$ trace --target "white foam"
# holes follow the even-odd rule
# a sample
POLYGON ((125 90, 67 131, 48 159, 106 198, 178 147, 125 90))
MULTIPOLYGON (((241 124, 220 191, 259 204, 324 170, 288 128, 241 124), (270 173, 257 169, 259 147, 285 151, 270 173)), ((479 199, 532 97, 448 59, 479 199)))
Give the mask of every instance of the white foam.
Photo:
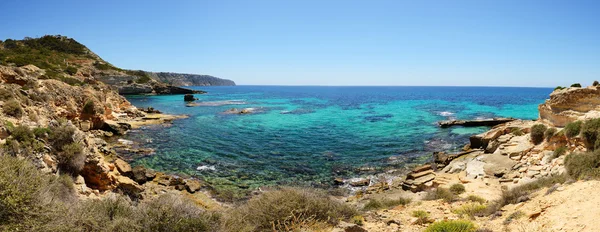
POLYGON ((446 111, 442 111, 444 112, 440 112, 439 115, 441 116, 448 117, 454 115, 454 113, 452 112, 446 111))
POLYGON ((216 171, 216 170, 215 166, 203 165, 204 166, 200 166, 196 168, 196 170, 201 171, 216 171))

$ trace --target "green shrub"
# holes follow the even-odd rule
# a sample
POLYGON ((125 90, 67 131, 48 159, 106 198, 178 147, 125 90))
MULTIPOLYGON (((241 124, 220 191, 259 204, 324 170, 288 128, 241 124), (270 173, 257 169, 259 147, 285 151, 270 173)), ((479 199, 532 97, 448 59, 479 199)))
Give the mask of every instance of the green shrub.
POLYGON ((564 129, 565 133, 565 134, 568 138, 572 138, 578 136, 580 133, 583 122, 581 121, 575 121, 567 124, 564 129))
POLYGON ((596 80, 595 80, 592 85, 592 86, 596 86, 600 85, 600 83, 596 80))
POLYGON ((506 225, 510 224, 513 220, 516 220, 526 215, 521 211, 517 211, 511 214, 504 220, 503 224, 506 225))
POLYGON ((534 144, 538 144, 542 142, 544 139, 544 134, 547 129, 547 128, 545 125, 541 124, 537 124, 531 127, 531 139, 534 144))
POLYGON ((560 90, 565 89, 565 87, 559 86, 558 86, 553 90, 557 91, 555 90, 560 90))
POLYGON ((548 142, 551 138, 554 137, 557 132, 557 129, 555 128, 549 128, 545 131, 544 136, 548 142))
POLYGON ((406 205, 410 203, 412 201, 408 198, 404 198, 400 197, 401 198, 395 199, 384 198, 379 200, 375 199, 371 199, 367 202, 363 208, 363 210, 372 210, 376 209, 387 208, 399 205, 406 205))
POLYGON ((27 217, 29 217, 38 209, 37 202, 37 195, 43 187, 44 181, 43 175, 32 165, 26 160, 19 160, 19 158, 0 155, 0 187, 0 225, 17 222, 27 217))
POLYGON ((22 116, 24 112, 20 104, 17 100, 12 99, 7 101, 6 101, 3 106, 3 112, 7 115, 12 116, 16 118, 20 118, 22 116))
POLYGON ((430 216, 428 212, 421 210, 416 210, 411 213, 411 215, 417 219, 415 222, 415 224, 419 224, 420 225, 429 223, 431 221, 429 217, 430 216))
POLYGON ((571 87, 582 87, 580 83, 575 83, 570 86, 571 87))
POLYGON ((83 107, 82 112, 84 114, 95 115, 93 114, 99 113, 103 113, 96 110, 95 102, 94 101, 90 99, 91 100, 87 100, 83 107))
POLYGON ((599 136, 598 135, 600 131, 600 118, 595 119, 587 120, 583 125, 581 130, 581 134, 588 150, 594 150, 600 146, 599 136))
POLYGON ((551 157, 553 159, 557 158, 565 154, 566 154, 567 150, 567 147, 565 146, 561 146, 557 148, 556 148, 553 153, 551 157))
POLYGON ((75 134, 75 129, 72 125, 68 125, 66 121, 62 121, 57 125, 51 126, 50 129, 51 132, 49 136, 49 140, 53 148, 59 151, 62 151, 64 146, 70 144, 74 142, 73 138, 74 132, 75 134))
POLYGON ((469 195, 466 199, 467 201, 481 203, 479 204, 484 204, 488 201, 483 198, 476 195, 469 195))
POLYGON ((465 188, 464 185, 460 184, 461 183, 457 183, 450 186, 449 191, 457 195, 459 195, 465 192, 465 188))
POLYGON ((20 142, 29 141, 30 141, 36 138, 33 132, 28 126, 20 125, 16 127, 11 132, 11 136, 16 140, 20 142))
POLYGON ((288 225, 299 224, 309 222, 318 222, 327 223, 332 225, 337 224, 338 219, 349 219, 357 213, 355 209, 340 202, 330 199, 327 195, 320 191, 314 190, 290 188, 282 188, 284 189, 274 191, 266 192, 249 200, 246 204, 235 209, 226 215, 223 226, 225 231, 270 231, 280 229, 284 230, 288 225))
POLYGON ((58 166, 62 171, 76 175, 82 170, 85 163, 86 156, 83 151, 83 149, 81 145, 77 143, 70 143, 62 147, 62 152, 59 152, 57 155, 58 166))
POLYGON ((473 232, 477 231, 475 226, 472 222, 464 220, 450 220, 448 221, 442 221, 434 223, 425 229, 425 232, 473 232))
POLYGON ((512 127, 514 128, 511 128, 511 134, 515 135, 516 136, 520 136, 524 135, 523 131, 520 129, 516 127, 512 127))
POLYGON ((468 203, 452 210, 452 212, 461 216, 468 216, 469 218, 473 218, 476 216, 483 216, 487 208, 485 205, 477 203, 468 203))
POLYGON ((568 175, 576 179, 589 178, 596 178, 600 177, 600 169, 598 168, 600 165, 600 151, 593 151, 595 152, 576 153, 572 153, 565 158, 565 166, 568 175))
POLYGON ((49 128, 43 127, 37 127, 33 129, 33 134, 38 138, 44 138, 48 136, 51 132, 49 128))
POLYGON ((434 190, 430 191, 428 191, 424 198, 426 200, 435 200, 442 199, 447 202, 449 203, 457 200, 457 196, 453 193, 447 189, 439 187, 434 190))
POLYGON ((77 73, 78 69, 76 67, 70 66, 64 69, 66 70, 64 70, 67 74, 71 75, 75 75, 77 73))

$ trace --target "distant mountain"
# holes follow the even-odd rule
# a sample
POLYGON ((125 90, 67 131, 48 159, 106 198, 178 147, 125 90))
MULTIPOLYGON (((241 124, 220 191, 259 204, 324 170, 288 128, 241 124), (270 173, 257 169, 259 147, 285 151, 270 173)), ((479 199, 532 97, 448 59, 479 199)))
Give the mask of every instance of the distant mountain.
POLYGON ((223 79, 208 75, 188 74, 177 73, 165 72, 145 72, 153 79, 170 85, 177 86, 234 86, 236 85, 234 81, 226 79, 223 79))

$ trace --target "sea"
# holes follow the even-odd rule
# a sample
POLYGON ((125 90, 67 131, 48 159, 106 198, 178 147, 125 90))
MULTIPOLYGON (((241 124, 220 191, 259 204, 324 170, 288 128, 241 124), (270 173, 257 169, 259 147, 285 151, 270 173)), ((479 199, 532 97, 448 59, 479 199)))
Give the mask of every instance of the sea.
POLYGON ((169 125, 148 126, 131 131, 125 138, 133 141, 140 146, 155 150, 150 154, 124 154, 134 165, 140 165, 160 171, 185 176, 200 178, 215 189, 243 189, 250 190, 265 186, 282 185, 296 185, 322 187, 332 186, 334 178, 340 178, 348 182, 360 178, 385 175, 394 176, 395 172, 430 160, 434 151, 456 152, 460 150, 468 141, 469 136, 487 131, 486 127, 464 127, 440 128, 436 123, 441 120, 510 117, 521 119, 538 119, 538 107, 552 92, 551 88, 485 87, 425 87, 409 86, 379 87, 289 86, 210 86, 212 87, 188 87, 209 92, 195 95, 198 99, 192 106, 185 103, 182 95, 145 95, 127 96, 128 100, 137 107, 152 107, 168 114, 186 114, 188 118, 174 121, 169 125), (242 114, 225 113, 234 108, 238 110, 247 109, 252 113, 242 114))

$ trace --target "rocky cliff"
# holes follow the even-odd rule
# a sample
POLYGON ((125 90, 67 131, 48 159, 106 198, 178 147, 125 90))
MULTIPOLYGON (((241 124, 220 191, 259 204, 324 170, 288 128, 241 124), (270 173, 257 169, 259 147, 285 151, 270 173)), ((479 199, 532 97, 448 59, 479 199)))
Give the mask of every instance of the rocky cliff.
POLYGON ((234 86, 236 85, 234 81, 223 79, 208 75, 188 74, 177 73, 163 72, 146 72, 152 79, 171 85, 176 86, 234 86))
POLYGON ((577 120, 583 120, 600 117, 600 86, 590 86, 584 88, 574 87, 563 89, 558 89, 551 93, 550 98, 538 107, 539 111, 540 119, 553 125, 559 127, 563 127, 568 123, 577 120))

